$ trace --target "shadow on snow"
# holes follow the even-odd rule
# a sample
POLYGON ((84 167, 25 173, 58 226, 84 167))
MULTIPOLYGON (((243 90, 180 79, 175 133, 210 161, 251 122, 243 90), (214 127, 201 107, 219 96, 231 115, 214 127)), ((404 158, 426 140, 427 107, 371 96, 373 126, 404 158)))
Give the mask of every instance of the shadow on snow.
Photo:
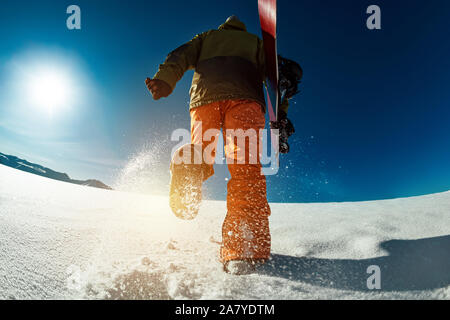
POLYGON ((380 266, 381 273, 381 291, 396 291, 429 290, 445 287, 450 284, 450 235, 431 238, 412 240, 392 240, 381 243, 381 248, 388 252, 388 256, 360 260, 342 259, 326 259, 290 256, 273 254, 270 261, 260 270, 260 274, 284 278, 314 285, 339 289, 358 291, 370 291, 367 287, 367 279, 371 276, 367 272, 367 268, 372 265, 380 266))

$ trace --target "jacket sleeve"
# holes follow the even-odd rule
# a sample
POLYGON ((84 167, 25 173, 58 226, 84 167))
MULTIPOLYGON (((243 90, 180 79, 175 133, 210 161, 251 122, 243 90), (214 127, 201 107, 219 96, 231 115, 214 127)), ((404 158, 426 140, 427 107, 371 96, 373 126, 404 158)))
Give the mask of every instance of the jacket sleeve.
POLYGON ((173 90, 175 88, 176 84, 182 77, 187 70, 195 69, 200 53, 205 32, 194 37, 193 39, 169 53, 164 63, 160 65, 157 73, 155 74, 154 79, 162 80, 169 84, 173 90))
MULTIPOLYGON (((263 43, 262 39, 258 39, 258 58, 257 56, 258 63, 258 67, 260 71, 261 77, 265 87, 267 88, 267 84, 266 80, 267 78, 266 74, 265 55, 263 43)), ((287 116, 287 114, 289 106, 289 102, 287 99, 280 104, 282 105, 279 105, 279 110, 283 111, 287 116)))

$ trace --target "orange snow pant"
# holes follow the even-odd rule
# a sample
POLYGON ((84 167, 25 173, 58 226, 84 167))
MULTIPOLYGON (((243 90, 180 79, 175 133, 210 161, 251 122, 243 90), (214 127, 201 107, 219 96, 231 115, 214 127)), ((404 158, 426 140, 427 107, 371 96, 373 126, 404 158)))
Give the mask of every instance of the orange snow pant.
POLYGON ((259 152, 260 138, 260 131, 265 125, 265 116, 261 105, 253 101, 245 100, 225 100, 191 109, 191 138, 193 144, 201 144, 204 151, 204 159, 207 163, 208 172, 204 178, 205 180, 212 176, 217 143, 221 128, 223 132, 226 160, 231 177, 227 187, 227 214, 222 227, 222 244, 220 252, 221 261, 244 259, 268 259, 270 254, 271 240, 269 228, 270 207, 267 201, 265 176, 261 172, 261 168, 259 152), (245 138, 243 143, 232 133, 238 133, 240 128, 247 134, 256 134, 256 136, 245 138))

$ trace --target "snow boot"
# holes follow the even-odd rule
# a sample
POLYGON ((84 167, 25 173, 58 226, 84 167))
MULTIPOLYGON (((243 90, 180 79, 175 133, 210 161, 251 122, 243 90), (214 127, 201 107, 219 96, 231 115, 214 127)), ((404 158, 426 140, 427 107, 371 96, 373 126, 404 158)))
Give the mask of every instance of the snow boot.
POLYGON ((232 260, 224 262, 223 267, 225 272, 234 275, 245 275, 253 273, 258 270, 256 269, 262 265, 268 260, 264 259, 243 259, 241 260, 232 260))
POLYGON ((170 187, 170 193, 169 198, 170 206, 174 214, 179 218, 185 220, 192 220, 197 216, 202 198, 203 169, 202 150, 201 145, 187 144, 178 149, 173 155, 170 167, 171 176, 170 187))

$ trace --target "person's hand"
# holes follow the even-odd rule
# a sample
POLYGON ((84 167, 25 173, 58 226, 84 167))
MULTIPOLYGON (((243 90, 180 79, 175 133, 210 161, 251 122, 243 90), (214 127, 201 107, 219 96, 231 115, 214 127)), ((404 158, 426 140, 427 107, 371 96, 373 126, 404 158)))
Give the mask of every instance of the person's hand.
POLYGON ((169 84, 162 80, 146 78, 145 82, 148 89, 151 93, 153 97, 154 100, 158 100, 162 97, 166 97, 169 96, 172 91, 172 89, 169 84))

